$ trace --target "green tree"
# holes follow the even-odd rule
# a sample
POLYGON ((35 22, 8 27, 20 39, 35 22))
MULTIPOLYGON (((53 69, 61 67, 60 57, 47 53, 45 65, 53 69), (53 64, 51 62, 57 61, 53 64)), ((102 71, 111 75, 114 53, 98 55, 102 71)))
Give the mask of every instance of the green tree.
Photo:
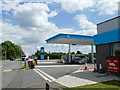
POLYGON ((39 60, 40 58, 40 53, 41 55, 40 50, 37 50, 35 54, 38 58, 39 60))
POLYGON ((2 49, 2 58, 3 60, 6 56, 6 59, 9 59, 14 57, 15 58, 20 58, 21 51, 22 52, 24 51, 20 49, 22 48, 20 46, 15 44, 16 43, 12 43, 11 41, 5 41, 1 43, 2 49))
POLYGON ((75 54, 75 52, 71 52, 71 54, 75 54))
POLYGON ((76 54, 81 54, 83 53, 79 51, 78 50, 76 54))

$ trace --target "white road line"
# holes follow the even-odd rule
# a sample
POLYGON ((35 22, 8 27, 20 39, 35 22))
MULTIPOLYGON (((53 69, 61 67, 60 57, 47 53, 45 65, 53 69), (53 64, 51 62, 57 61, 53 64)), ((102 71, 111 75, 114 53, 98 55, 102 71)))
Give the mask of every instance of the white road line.
POLYGON ((50 65, 48 66, 34 66, 37 67, 72 67, 79 66, 83 66, 81 65, 50 65))
POLYGON ((38 73, 41 77, 47 81, 52 82, 52 81, 39 72, 35 69, 33 70, 38 73))
POLYGON ((41 63, 45 63, 43 64, 52 63, 57 63, 55 62, 38 62, 41 63))
POLYGON ((56 79, 48 74, 39 69, 36 69, 46 76, 53 81, 57 80, 56 79))

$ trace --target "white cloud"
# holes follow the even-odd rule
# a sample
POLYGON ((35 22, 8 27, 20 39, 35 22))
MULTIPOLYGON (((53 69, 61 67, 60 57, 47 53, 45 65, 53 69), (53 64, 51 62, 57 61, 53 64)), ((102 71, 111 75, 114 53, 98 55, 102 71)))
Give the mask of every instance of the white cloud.
POLYGON ((88 31, 84 30, 79 30, 81 31, 74 32, 73 34, 83 35, 92 36, 97 34, 97 30, 86 30, 88 31))
POLYGON ((73 13, 80 10, 81 11, 85 9, 86 8, 92 7, 94 4, 93 0, 77 0, 77 2, 61 2, 61 7, 65 10, 70 13, 73 13))
POLYGON ((74 0, 77 2, 66 2, 68 1, 64 2, 61 1, 61 6, 63 9, 64 10, 70 13, 73 13, 77 11, 82 11, 82 10, 90 8, 89 11, 93 12, 98 11, 99 15, 105 14, 109 14, 110 15, 115 14, 116 11, 118 11, 118 3, 120 0, 74 0))
POLYGON ((14 16, 19 25, 24 28, 34 28, 35 27, 40 28, 40 27, 49 25, 48 20, 48 16, 47 12, 49 12, 49 9, 47 5, 42 3, 26 3, 22 5, 20 5, 17 7, 16 8, 14 14, 14 16))
POLYGON ((10 11, 11 9, 15 9, 17 5, 18 5, 21 0, 16 0, 18 1, 14 0, 4 0, 6 1, 2 1, 2 9, 6 11, 10 11))
MULTIPOLYGON (((84 30, 76 32, 77 31, 72 29, 74 28, 66 28, 60 29, 53 23, 48 21, 48 18, 50 18, 55 16, 59 13, 55 11, 50 11, 47 5, 42 3, 25 3, 22 5, 18 5, 14 10, 14 12, 13 16, 15 19, 17 23, 17 25, 14 25, 6 23, 2 23, 3 35, 3 41, 8 40, 9 40, 23 46, 25 47, 23 47, 26 53, 31 54, 35 52, 36 48, 37 47, 43 46, 48 50, 46 51, 61 51, 66 52, 68 51, 68 47, 67 45, 53 46, 55 47, 50 46, 52 45, 46 44, 45 40, 59 33, 77 33, 87 35, 92 33, 93 34, 92 30, 87 32, 84 31, 84 30), (59 50, 58 49, 59 46, 59 50), (53 48, 50 48, 51 47, 53 48)), ((84 22, 81 26, 82 27, 89 28, 89 29, 93 28, 95 26, 86 20, 86 23, 93 25, 92 27, 90 25, 84 26, 84 22)), ((83 18, 86 19, 88 18, 83 18)), ((78 19, 80 19, 79 17, 78 19)))
POLYGON ((80 28, 85 29, 91 29, 95 30, 96 29, 96 25, 91 22, 88 21, 86 16, 83 14, 79 15, 77 15, 73 18, 79 22, 80 28))
POLYGON ((13 16, 18 24, 19 25, 14 25, 6 23, 4 23, 2 24, 3 28, 3 41, 8 40, 9 40, 23 46, 23 45, 27 47, 26 48, 29 52, 30 51, 30 49, 32 54, 34 50, 35 51, 36 46, 46 46, 46 48, 50 46, 48 44, 47 46, 45 40, 50 37, 55 35, 59 33, 65 33, 74 31, 71 29, 59 29, 55 24, 48 21, 48 17, 49 18, 53 17, 58 14, 57 13, 53 11, 50 11, 47 5, 42 3, 26 3, 22 5, 20 5, 14 9, 14 16, 13 16), (30 46, 32 47, 28 49, 29 46, 30 47, 30 46), (49 11, 49 15, 48 13, 49 11))
POLYGON ((82 30, 77 32, 74 33, 76 33, 84 35, 93 35, 97 34, 97 26, 91 22, 89 21, 88 21, 87 17, 83 14, 79 14, 81 15, 76 15, 74 18, 75 21, 76 19, 79 23, 80 27, 82 30), (86 32, 86 30, 87 30, 87 31, 86 32))
POLYGON ((49 15, 49 17, 53 17, 57 15, 59 13, 55 11, 52 11, 49 15))
POLYGON ((105 14, 112 14, 110 15, 115 14, 116 11, 118 11, 118 3, 120 0, 98 0, 100 1, 96 1, 96 5, 95 6, 99 12, 100 15, 105 14))

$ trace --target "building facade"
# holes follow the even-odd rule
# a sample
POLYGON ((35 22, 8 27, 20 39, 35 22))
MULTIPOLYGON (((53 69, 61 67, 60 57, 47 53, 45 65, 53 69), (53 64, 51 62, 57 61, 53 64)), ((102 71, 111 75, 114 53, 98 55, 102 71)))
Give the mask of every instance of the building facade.
POLYGON ((119 16, 117 17, 116 17, 112 19, 106 21, 99 24, 97 24, 97 35, 94 36, 94 45, 96 45, 96 58, 97 68, 99 71, 99 65, 101 62, 103 70, 105 73, 107 70, 106 57, 111 56, 115 56, 115 52, 119 50, 120 50, 120 16, 119 16))

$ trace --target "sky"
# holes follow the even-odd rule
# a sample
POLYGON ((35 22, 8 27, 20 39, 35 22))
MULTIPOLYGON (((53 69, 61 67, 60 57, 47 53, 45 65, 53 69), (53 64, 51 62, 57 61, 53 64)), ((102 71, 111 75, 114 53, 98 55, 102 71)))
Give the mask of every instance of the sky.
MULTIPOLYGON (((21 46, 24 52, 30 55, 35 53, 35 51, 40 49, 41 46, 45 47, 45 51, 48 52, 68 52, 68 45, 54 44, 46 44, 45 40, 57 34, 61 33, 74 34, 83 35, 87 35, 92 36, 97 34, 97 24, 115 17, 118 16, 118 4, 119 0, 68 0, 20 0, 1 0, 0 3, 0 17, 1 15, 0 22, 0 38, 2 38, 0 42, 4 41, 9 40, 21 46)), ((71 49, 72 52, 76 52, 78 50, 86 54, 92 51, 90 46, 80 45, 75 45, 77 46, 72 46, 71 49)), ((94 50, 95 52, 95 48, 94 46, 94 50)))

